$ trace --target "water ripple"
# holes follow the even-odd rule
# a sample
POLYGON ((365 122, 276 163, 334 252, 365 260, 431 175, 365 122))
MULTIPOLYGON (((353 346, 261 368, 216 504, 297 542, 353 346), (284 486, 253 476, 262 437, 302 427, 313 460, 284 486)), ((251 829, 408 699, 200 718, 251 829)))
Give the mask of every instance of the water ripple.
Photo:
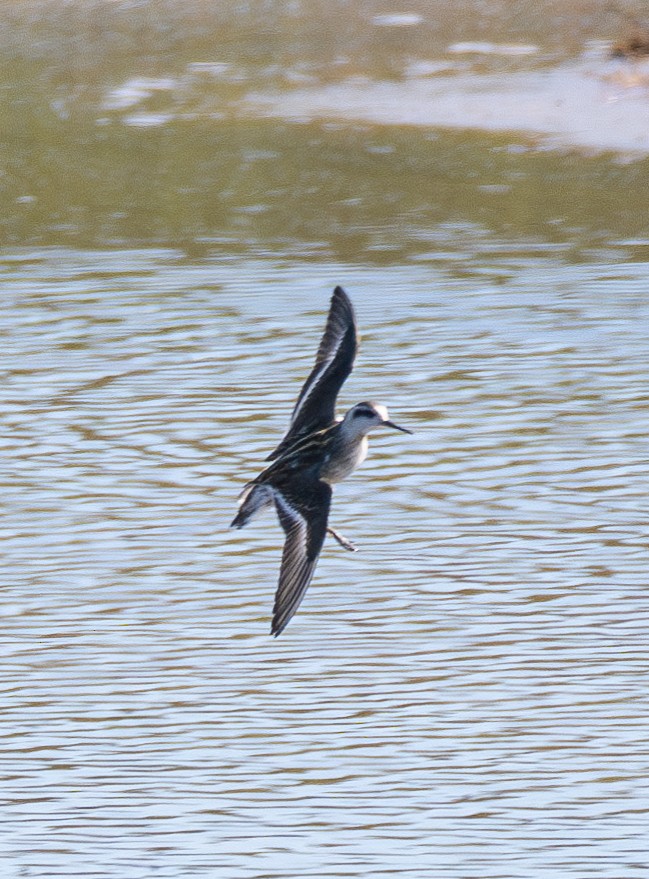
POLYGON ((490 273, 459 280, 434 261, 393 270, 387 295, 384 272, 360 267, 257 259, 217 260, 190 267, 167 251, 92 254, 58 250, 17 257, 3 278, 2 373, 2 691, 3 861, 10 876, 50 877, 307 876, 505 877, 638 879, 647 856, 647 505, 647 264, 563 265, 549 254, 493 256, 490 273), (303 606, 280 640, 267 637, 281 539, 272 516, 235 535, 227 530, 238 491, 279 437, 318 340, 330 287, 343 281, 356 302, 364 337, 358 368, 343 391, 344 406, 366 397, 383 399, 415 435, 376 437, 364 469, 337 490, 332 519, 362 550, 353 556, 328 543, 303 606))

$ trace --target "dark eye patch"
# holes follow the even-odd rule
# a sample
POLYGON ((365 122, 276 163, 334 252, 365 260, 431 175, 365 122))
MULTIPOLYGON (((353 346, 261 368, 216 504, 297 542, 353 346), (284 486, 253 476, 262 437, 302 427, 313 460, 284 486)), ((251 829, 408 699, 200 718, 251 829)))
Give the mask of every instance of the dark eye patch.
POLYGON ((359 417, 371 418, 375 415, 374 411, 367 407, 357 408, 354 412, 354 418, 359 417))

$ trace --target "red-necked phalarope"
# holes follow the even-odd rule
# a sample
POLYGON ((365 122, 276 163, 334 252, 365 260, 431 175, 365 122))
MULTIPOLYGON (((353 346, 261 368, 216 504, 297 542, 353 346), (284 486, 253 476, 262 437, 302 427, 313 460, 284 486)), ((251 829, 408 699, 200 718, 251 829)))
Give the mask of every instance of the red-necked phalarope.
POLYGON ((379 403, 361 402, 351 408, 342 419, 335 419, 335 404, 340 388, 352 370, 358 347, 358 335, 353 307, 345 291, 338 285, 333 293, 325 330, 316 357, 315 364, 298 397, 286 435, 267 459, 273 462, 255 479, 246 485, 239 501, 240 508, 231 525, 238 528, 246 524, 255 513, 274 504, 286 537, 283 552, 278 587, 275 597, 271 634, 278 637, 295 613, 313 576, 326 533, 330 534, 345 548, 353 551, 356 547, 327 525, 333 484, 346 478, 367 456, 369 431, 384 425, 406 433, 412 432, 389 421, 387 408, 379 403))

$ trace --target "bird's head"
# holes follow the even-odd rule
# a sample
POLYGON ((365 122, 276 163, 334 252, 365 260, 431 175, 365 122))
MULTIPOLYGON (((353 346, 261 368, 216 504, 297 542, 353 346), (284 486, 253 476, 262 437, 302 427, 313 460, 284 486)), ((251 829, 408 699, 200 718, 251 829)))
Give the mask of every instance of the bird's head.
POLYGON ((345 415, 343 421, 343 430, 353 436, 366 436, 372 429, 382 426, 388 427, 411 435, 412 431, 396 424, 389 419, 388 410, 384 405, 372 402, 361 402, 352 407, 345 415))

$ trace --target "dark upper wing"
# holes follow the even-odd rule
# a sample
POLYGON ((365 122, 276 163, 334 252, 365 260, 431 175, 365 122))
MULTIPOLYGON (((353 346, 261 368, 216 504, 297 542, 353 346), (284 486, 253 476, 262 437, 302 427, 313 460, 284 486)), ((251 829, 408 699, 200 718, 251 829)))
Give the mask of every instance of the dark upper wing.
POLYGON ((337 286, 333 293, 325 329, 316 357, 314 367, 302 388, 292 414, 289 430, 277 448, 266 459, 271 460, 281 455, 299 438, 329 425, 334 420, 336 399, 342 385, 352 370, 358 347, 358 339, 355 315, 350 299, 341 287, 337 286))
POLYGON ((274 604, 271 634, 278 636, 286 626, 296 611, 312 578, 325 537, 332 490, 327 483, 312 479, 292 482, 290 486, 279 488, 274 486, 275 502, 280 522, 286 534, 279 579, 274 604))

